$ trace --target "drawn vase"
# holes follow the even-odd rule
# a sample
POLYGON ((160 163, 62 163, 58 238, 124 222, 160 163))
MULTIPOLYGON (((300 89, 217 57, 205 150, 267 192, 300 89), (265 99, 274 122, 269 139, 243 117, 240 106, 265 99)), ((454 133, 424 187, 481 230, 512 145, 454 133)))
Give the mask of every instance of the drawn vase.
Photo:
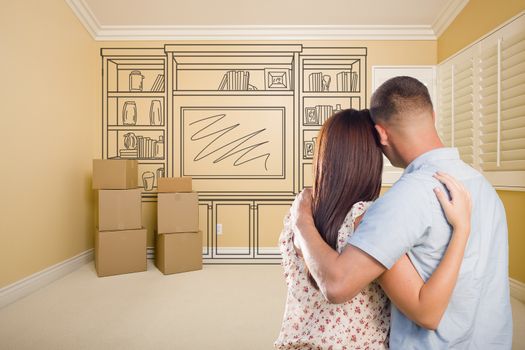
POLYGON ((124 135, 124 145, 126 149, 131 150, 136 149, 137 145, 137 138, 135 134, 131 132, 124 135))
POLYGON ((155 147, 154 154, 155 158, 164 158, 164 140, 163 136, 159 136, 159 139, 155 145, 155 147))
POLYGON ((329 89, 331 81, 331 76, 329 75, 323 75, 322 80, 322 91, 329 91, 329 89))
POLYGON ((156 171, 157 183, 158 181, 158 179, 164 177, 164 168, 158 168, 156 171))
POLYGON ((147 171, 142 174, 143 186, 145 190, 146 191, 150 191, 153 189, 154 185, 155 175, 154 173, 150 171, 147 171))
POLYGON ((137 119, 137 110, 136 103, 133 101, 127 101, 124 103, 122 115, 123 125, 136 125, 137 119))
POLYGON ((129 76, 129 85, 130 91, 143 91, 143 81, 144 77, 141 73, 140 71, 132 71, 129 76))
POLYGON ((163 125, 163 117, 161 101, 159 100, 154 100, 151 102, 150 109, 150 115, 149 113, 150 119, 150 125, 154 125, 157 126, 163 125))

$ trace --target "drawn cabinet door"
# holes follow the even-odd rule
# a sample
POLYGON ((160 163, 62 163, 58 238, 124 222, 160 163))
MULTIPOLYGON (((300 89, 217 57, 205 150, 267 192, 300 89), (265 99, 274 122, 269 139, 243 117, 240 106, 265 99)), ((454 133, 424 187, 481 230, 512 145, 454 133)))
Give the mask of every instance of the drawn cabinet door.
POLYGON ((199 201, 199 229, 202 233, 202 239, 203 257, 208 258, 212 257, 212 229, 212 203, 207 201, 199 201))
POLYGON ((252 244, 253 240, 253 201, 223 201, 214 203, 214 223, 213 227, 214 249, 214 256, 228 258, 249 258, 253 256, 252 244))
POLYGON ((278 242, 280 234, 283 228, 283 220, 288 213, 292 202, 262 201, 260 202, 256 202, 256 209, 257 213, 256 218, 255 252, 257 258, 280 258, 280 255, 278 242))

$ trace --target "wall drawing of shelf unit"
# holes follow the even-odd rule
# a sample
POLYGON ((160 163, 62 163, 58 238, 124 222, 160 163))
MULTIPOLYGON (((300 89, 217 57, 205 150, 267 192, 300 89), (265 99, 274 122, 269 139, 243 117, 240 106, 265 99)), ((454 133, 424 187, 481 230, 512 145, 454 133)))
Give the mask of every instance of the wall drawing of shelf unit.
POLYGON ((139 185, 144 189, 144 193, 151 192, 156 188, 158 177, 166 175, 168 165, 166 137, 168 124, 165 85, 166 55, 163 49, 101 49, 103 69, 103 133, 102 142, 103 158, 110 159, 137 159, 139 163, 139 185))
POLYGON ((315 142, 319 131, 324 122, 333 114, 340 110, 349 108, 360 109, 366 107, 366 64, 367 48, 317 47, 304 47, 300 56, 300 69, 302 73, 302 80, 300 96, 299 116, 300 124, 300 140, 299 144, 301 157, 299 159, 298 169, 300 169, 300 188, 310 187, 312 183, 311 174, 313 157, 315 150, 315 142))
POLYGON ((192 176, 194 189, 199 192, 200 228, 203 232, 203 255, 208 263, 274 263, 279 261, 278 241, 283 219, 296 195, 302 188, 311 186, 312 163, 317 135, 322 125, 333 113, 346 108, 364 108, 366 101, 366 48, 332 47, 309 47, 302 44, 167 44, 163 48, 115 49, 102 49, 103 71, 103 159, 135 158, 139 160, 139 182, 144 186, 143 201, 156 201, 156 180, 161 176, 192 176))
POLYGON ((172 150, 173 158, 171 173, 193 177, 195 188, 204 193, 223 193, 227 195, 238 193, 261 195, 269 192, 292 198, 299 188, 294 170, 297 158, 295 136, 299 132, 296 114, 299 89, 299 54, 302 49, 301 45, 166 45, 169 66, 173 68, 168 74, 173 94, 167 103, 172 112, 173 122, 170 132, 173 136, 172 150))

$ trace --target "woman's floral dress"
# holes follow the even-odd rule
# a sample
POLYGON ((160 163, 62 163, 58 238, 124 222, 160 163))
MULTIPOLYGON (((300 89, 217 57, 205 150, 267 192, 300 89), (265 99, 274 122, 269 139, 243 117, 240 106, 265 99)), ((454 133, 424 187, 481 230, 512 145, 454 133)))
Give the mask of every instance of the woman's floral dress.
MULTIPOLYGON (((322 349, 388 349, 388 337, 390 320, 389 301, 377 282, 373 282, 365 288, 351 300, 342 304, 332 304, 327 301, 320 292, 311 285, 307 278, 307 270, 303 259, 296 254, 293 243, 293 234, 290 224, 290 213, 284 220, 284 228, 281 234, 279 243, 286 282, 288 289, 286 305, 283 321, 279 336, 273 345, 278 349, 322 349)), ((340 253, 346 245, 347 239, 353 232, 355 220, 370 206, 371 202, 358 202, 351 209, 344 221, 339 231, 337 251, 340 253)))

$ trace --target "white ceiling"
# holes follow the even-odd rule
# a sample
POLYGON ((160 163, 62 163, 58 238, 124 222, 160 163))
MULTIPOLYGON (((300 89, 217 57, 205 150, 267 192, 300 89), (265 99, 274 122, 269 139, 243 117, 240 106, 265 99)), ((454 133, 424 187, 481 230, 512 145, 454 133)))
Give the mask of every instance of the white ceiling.
POLYGON ((466 4, 469 0, 262 0, 111 0, 65 0, 96 39, 107 40, 111 37, 122 39, 183 39, 187 36, 194 36, 242 34, 263 37, 280 33, 291 38, 298 34, 330 34, 339 39, 346 35, 351 39, 362 37, 386 34, 401 36, 406 35, 416 39, 430 39, 440 34, 466 4))

